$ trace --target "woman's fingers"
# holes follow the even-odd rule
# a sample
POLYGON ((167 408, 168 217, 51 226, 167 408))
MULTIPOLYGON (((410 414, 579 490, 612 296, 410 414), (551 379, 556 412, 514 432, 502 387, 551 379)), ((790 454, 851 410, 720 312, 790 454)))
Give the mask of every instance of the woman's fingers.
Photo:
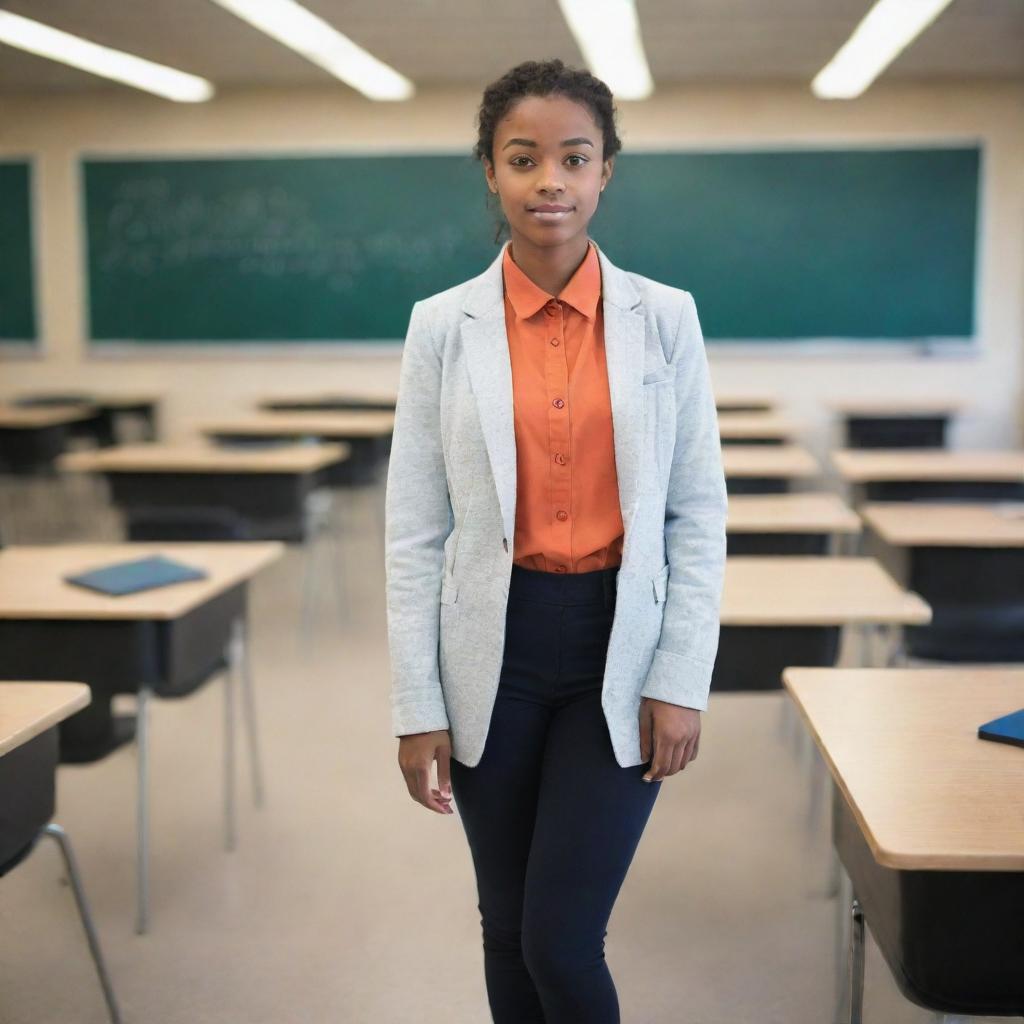
POLYGON ((426 766, 418 768, 415 773, 415 798, 426 807, 438 813, 444 814, 451 813, 447 798, 442 798, 439 792, 430 787, 430 764, 426 766))

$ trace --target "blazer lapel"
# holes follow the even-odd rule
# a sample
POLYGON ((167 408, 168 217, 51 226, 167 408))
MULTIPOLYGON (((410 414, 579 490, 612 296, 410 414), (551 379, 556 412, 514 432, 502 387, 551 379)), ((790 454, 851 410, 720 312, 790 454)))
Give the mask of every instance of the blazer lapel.
POLYGON ((624 529, 628 531, 638 496, 638 474, 642 459, 644 416, 642 385, 645 359, 645 318, 640 296, 626 274, 611 263, 599 248, 599 257, 602 273, 602 291, 606 361, 611 402, 616 470, 619 492, 619 500, 624 529))
MULTIPOLYGON (((467 292, 464 309, 470 318, 462 323, 461 332, 469 375, 497 492, 506 537, 513 541, 515 524, 517 467, 511 367, 505 322, 502 265, 503 250, 467 292)), ((624 528, 628 529, 636 501, 643 434, 644 315, 640 298, 627 275, 612 264, 598 248, 601 271, 606 361, 610 392, 619 501, 624 528)))

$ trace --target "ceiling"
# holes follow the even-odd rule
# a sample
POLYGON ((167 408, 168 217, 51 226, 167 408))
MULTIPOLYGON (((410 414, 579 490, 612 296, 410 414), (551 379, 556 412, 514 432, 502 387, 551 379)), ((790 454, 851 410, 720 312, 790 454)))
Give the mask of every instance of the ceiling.
MULTIPOLYGON (((583 61, 554 0, 338 0, 303 0, 308 7, 422 88, 458 85, 479 88, 523 59, 557 57, 579 66, 583 61)), ((721 83, 763 80, 807 82, 828 61, 870 7, 872 0, 637 0, 644 43, 655 83, 721 83)), ((208 0, 0 0, 0 7, 93 40, 209 79, 222 88, 345 85, 208 0)), ((939 19, 884 72, 884 80, 1024 78, 1024 0, 955 0, 939 19)), ((118 90, 126 87, 0 44, 0 94, 118 90)))

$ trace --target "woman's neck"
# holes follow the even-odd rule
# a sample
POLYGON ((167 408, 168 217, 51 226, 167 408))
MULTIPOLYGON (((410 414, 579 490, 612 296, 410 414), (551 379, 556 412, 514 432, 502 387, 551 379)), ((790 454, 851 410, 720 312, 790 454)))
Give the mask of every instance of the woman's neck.
POLYGON ((549 247, 536 247, 520 236, 512 236, 510 255, 513 261, 531 281, 548 294, 557 297, 571 279, 586 257, 589 246, 589 237, 585 234, 564 245, 549 247))

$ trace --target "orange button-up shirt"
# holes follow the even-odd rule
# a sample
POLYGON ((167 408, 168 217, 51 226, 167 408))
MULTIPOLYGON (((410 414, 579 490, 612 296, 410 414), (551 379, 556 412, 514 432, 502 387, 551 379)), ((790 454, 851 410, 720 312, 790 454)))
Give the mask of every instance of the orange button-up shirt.
POLYGON ((605 356, 600 263, 592 242, 584 260, 556 300, 531 281, 512 260, 510 245, 505 248, 503 262, 505 317, 511 362, 517 454, 517 493, 513 564, 549 572, 585 572, 620 565, 624 537, 614 453, 611 405, 605 356))

